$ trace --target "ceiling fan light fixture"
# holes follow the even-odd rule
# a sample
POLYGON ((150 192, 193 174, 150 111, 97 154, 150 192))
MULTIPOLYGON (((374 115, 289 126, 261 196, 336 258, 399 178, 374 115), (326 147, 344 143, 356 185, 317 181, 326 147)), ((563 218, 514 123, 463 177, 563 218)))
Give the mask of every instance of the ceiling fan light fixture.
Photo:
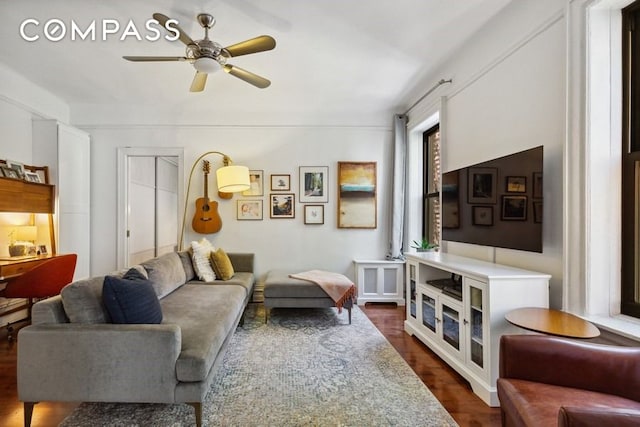
POLYGON ((219 63, 215 59, 208 57, 200 57, 194 61, 193 65, 196 70, 200 72, 209 74, 218 71, 221 67, 219 63))

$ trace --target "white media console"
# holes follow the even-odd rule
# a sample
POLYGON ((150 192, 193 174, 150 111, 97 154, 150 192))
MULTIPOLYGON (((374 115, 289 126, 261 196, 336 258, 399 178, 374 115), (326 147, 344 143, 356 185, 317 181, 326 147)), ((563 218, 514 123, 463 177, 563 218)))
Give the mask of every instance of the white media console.
POLYGON ((505 321, 505 313, 520 307, 548 307, 550 275, 439 252, 406 253, 406 309, 405 332, 417 337, 466 379, 470 383, 474 393, 490 406, 499 406, 496 388, 498 373, 499 343, 501 335, 519 333, 523 331, 505 321))

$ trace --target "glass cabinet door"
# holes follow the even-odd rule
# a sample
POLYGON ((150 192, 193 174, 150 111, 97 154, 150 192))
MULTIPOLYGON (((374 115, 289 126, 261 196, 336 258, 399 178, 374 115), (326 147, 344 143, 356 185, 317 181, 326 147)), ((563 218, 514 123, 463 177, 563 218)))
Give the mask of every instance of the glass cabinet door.
POLYGON ((460 310, 457 306, 451 305, 443 301, 442 306, 442 336, 444 341, 456 350, 460 352, 461 340, 461 327, 462 325, 460 320, 461 316, 460 310))
POLYGON ((470 360, 476 365, 482 369, 484 366, 484 352, 483 329, 483 290, 479 287, 471 285, 469 287, 469 301, 470 307, 469 332, 470 338, 469 342, 470 360))
POLYGON ((421 293, 421 306, 422 324, 434 333, 436 333, 436 321, 438 320, 436 316, 436 300, 430 296, 425 293, 421 293))
POLYGON ((414 319, 417 319, 417 302, 416 298, 417 292, 416 288, 417 282, 416 271, 417 265, 410 263, 407 264, 408 268, 408 273, 409 285, 407 291, 409 293, 408 297, 409 303, 409 316, 414 319))

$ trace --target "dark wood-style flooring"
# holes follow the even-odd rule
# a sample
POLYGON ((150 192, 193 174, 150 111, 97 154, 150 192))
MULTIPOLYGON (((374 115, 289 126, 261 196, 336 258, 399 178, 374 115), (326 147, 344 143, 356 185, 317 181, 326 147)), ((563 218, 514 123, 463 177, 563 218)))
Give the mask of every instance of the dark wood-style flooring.
MULTIPOLYGON (((500 426, 500 409, 489 407, 473 393, 468 383, 418 340, 405 333, 403 328, 404 308, 385 304, 369 304, 360 307, 434 394, 461 427, 490 426, 500 426)), ((16 369, 17 345, 6 340, 6 331, 4 327, 0 333, 0 427, 18 427, 23 425, 23 416, 22 403, 17 400, 16 377, 16 369)), ((31 426, 57 426, 78 404, 42 402, 36 405, 31 426)))

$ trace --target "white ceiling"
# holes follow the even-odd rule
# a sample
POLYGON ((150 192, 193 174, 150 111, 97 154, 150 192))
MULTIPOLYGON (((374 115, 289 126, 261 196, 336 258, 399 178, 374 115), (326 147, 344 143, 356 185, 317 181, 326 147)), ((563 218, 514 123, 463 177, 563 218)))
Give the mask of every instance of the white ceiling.
POLYGON ((212 115, 219 113, 256 114, 272 112, 311 114, 330 111, 334 114, 376 114, 400 111, 423 94, 425 81, 432 77, 430 85, 447 76, 432 76, 437 67, 511 0, 235 0, 183 1, 117 0, 0 0, 0 62, 69 103, 73 109, 88 105, 113 106, 138 106, 150 109, 165 105, 194 108, 212 115), (42 37, 44 24, 52 18, 59 18, 70 28, 72 19, 83 29, 95 19, 99 29, 103 19, 116 19, 123 27, 132 19, 142 36, 149 34, 145 29, 145 23, 154 12, 160 12, 178 20, 182 28, 194 39, 201 39, 204 33, 194 18, 200 12, 209 12, 218 20, 209 37, 225 46, 263 34, 269 34, 278 41, 275 50, 231 59, 230 63, 270 79, 273 85, 261 90, 222 72, 209 76, 205 92, 191 94, 188 90, 195 72, 189 63, 132 63, 122 59, 122 55, 184 56, 184 45, 179 41, 139 41, 132 37, 120 41, 121 31, 102 42, 100 29, 95 41, 70 40, 68 36, 58 42, 52 42, 42 37), (27 42, 19 34, 20 25, 27 17, 40 20, 40 27, 28 26, 28 33, 41 35, 39 41, 27 42))

